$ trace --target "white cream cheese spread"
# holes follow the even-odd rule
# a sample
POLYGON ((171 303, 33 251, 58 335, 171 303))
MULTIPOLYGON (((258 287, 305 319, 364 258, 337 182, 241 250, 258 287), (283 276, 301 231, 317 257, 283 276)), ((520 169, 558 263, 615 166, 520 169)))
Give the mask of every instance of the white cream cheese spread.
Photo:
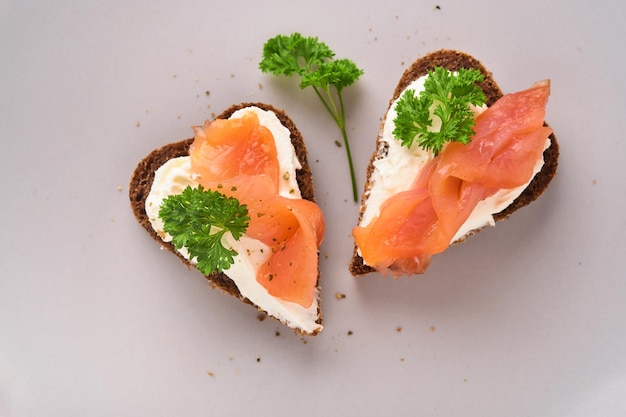
MULTIPOLYGON (((402 146, 401 141, 395 139, 392 133, 395 127, 394 120, 397 114, 396 109, 397 99, 391 105, 386 116, 379 141, 378 154, 373 163, 373 169, 370 179, 371 187, 368 192, 365 209, 359 226, 365 227, 379 214, 381 205, 390 197, 399 192, 409 190, 418 173, 434 156, 432 152, 423 149, 416 142, 409 148, 402 146)), ((483 227, 495 225, 493 215, 500 212, 510 205, 527 187, 528 183, 513 189, 503 189, 479 203, 452 239, 451 244, 461 240, 473 232, 483 227)), ((422 76, 411 83, 399 97, 407 90, 415 90, 417 94, 424 89, 424 82, 427 76, 422 76)), ((531 179, 540 171, 544 163, 542 155, 536 162, 531 179)), ((473 108, 476 114, 480 114, 487 107, 473 108)), ((547 137, 544 149, 550 147, 550 139, 547 137)))
MULTIPOLYGON (((229 232, 224 235, 224 246, 231 247, 238 253, 229 269, 223 272, 233 281, 242 295, 254 304, 290 327, 309 333, 320 331, 323 327, 316 322, 318 315, 318 301, 317 292, 312 306, 305 308, 296 303, 285 301, 272 296, 256 279, 256 272, 261 264, 269 258, 271 251, 264 243, 245 235, 237 242, 229 232)), ((180 194, 187 185, 197 188, 198 184, 191 170, 190 157, 179 157, 168 161, 156 171, 154 181, 146 201, 146 212, 153 228, 165 243, 173 240, 163 229, 163 223, 158 214, 163 199, 170 195, 180 194)), ((230 118, 240 118, 247 112, 254 112, 258 116, 260 123, 272 132, 276 145, 280 171, 279 195, 289 198, 302 198, 296 178, 296 172, 301 166, 290 138, 290 133, 273 112, 254 107, 248 107, 236 111, 230 118)), ((189 255, 183 247, 179 252, 189 260, 189 255)), ((192 264, 196 261, 191 259, 192 264)))

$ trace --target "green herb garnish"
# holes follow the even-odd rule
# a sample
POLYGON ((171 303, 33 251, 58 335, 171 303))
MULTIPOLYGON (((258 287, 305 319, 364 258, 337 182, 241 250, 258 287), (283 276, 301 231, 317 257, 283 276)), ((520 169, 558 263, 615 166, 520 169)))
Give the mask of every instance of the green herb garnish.
POLYGON ((358 199, 355 174, 346 130, 345 113, 342 92, 344 88, 354 83, 363 73, 350 59, 333 59, 335 54, 325 43, 318 41, 317 37, 304 37, 297 32, 289 36, 279 35, 268 40, 263 47, 263 56, 259 66, 264 73, 290 76, 297 75, 301 77, 300 88, 312 87, 326 109, 340 129, 347 155, 352 183, 354 202, 358 199))
POLYGON ((409 147, 416 141, 422 148, 433 151, 436 156, 448 140, 468 144, 475 133, 473 129, 474 123, 474 114, 469 105, 482 106, 486 99, 482 89, 475 83, 483 81, 484 77, 482 73, 475 69, 461 69, 455 73, 440 67, 435 67, 428 75, 424 84, 424 90, 416 97, 414 90, 407 90, 398 101, 396 108, 397 115, 394 120, 395 128, 393 132, 394 137, 402 141, 403 145, 409 147), (440 123, 440 128, 433 128, 433 120, 435 116, 440 123))
POLYGON ((246 205, 241 205, 238 200, 232 197, 228 197, 216 191, 206 190, 201 185, 196 188, 186 187, 181 194, 171 195, 164 199, 159 212, 159 217, 164 221, 164 231, 172 236, 172 242, 177 250, 185 247, 193 260, 194 256, 197 261, 197 267, 203 274, 208 275, 216 271, 220 272, 230 267, 234 262, 234 257, 238 253, 232 249, 224 247, 222 239, 225 233, 230 232, 235 240, 239 240, 247 228, 250 219, 246 205))

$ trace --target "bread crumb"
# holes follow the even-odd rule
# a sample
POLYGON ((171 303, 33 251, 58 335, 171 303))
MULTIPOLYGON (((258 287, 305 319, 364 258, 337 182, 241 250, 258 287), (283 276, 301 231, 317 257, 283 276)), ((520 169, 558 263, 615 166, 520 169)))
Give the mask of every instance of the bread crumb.
POLYGON ((259 322, 263 322, 267 317, 267 314, 265 313, 260 313, 259 315, 258 313, 257 319, 259 322))
POLYGON ((263 88, 263 87, 262 83, 258 83, 258 87, 261 91, 263 88))
POLYGON ((213 372, 209 371, 207 373, 209 377, 213 377, 215 376, 213 372))
POLYGON ((346 298, 346 294, 338 292, 335 295, 336 299, 344 299, 346 298))
POLYGON ((198 82, 200 80, 198 79, 200 78, 196 77, 195 76, 194 81, 198 82))
POLYGON ((206 97, 210 96, 210 91, 208 90, 205 91, 205 96, 208 96, 206 97))
POLYGON ((135 124, 136 127, 140 127, 140 123, 138 120, 135 124))
POLYGON ((592 180, 592 185, 597 185, 597 180, 595 179, 592 180))
POLYGON ((256 362, 259 363, 261 360, 260 356, 257 356, 256 358, 256 362))
POLYGON ((441 7, 439 5, 435 5, 434 8, 434 10, 441 10, 441 7))
POLYGON ((400 362, 404 362, 405 360, 405 358, 400 358, 400 362))
POLYGON ((401 326, 397 326, 396 331, 397 333, 401 333, 402 332, 402 328, 401 326))
POLYGON ((280 337, 281 334, 280 331, 276 330, 275 332, 275 336, 278 337, 280 337))
POLYGON ((121 185, 117 187, 118 192, 119 191, 122 191, 123 189, 123 188, 121 185))
POLYGON ((351 330, 350 329, 347 333, 348 337, 349 336, 353 335, 353 331, 351 330))
POLYGON ((337 140, 336 139, 335 144, 337 147, 341 147, 342 146, 340 142, 337 140))
POLYGON ((430 332, 435 332, 436 329, 435 326, 430 326, 429 329, 430 332))

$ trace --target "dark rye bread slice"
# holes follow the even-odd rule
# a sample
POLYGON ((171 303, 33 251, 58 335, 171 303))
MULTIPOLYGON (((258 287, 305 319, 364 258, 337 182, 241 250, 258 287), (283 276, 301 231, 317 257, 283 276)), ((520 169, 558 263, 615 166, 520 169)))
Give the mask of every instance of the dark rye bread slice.
MULTIPOLYGON (((425 75, 431 70, 439 66, 455 72, 462 68, 473 68, 479 70, 484 76, 484 81, 478 84, 486 95, 486 103, 489 107, 498 100, 503 94, 493 77, 492 73, 485 68, 477 59, 465 53, 453 50, 446 50, 442 49, 428 54, 418 59, 404 72, 395 89, 392 98, 389 103, 389 107, 401 94, 407 86, 420 77, 425 75)), ((521 195, 510 205, 502 211, 493 215, 496 221, 504 220, 514 212, 538 198, 545 190, 555 175, 557 170, 559 151, 559 145, 553 133, 550 137, 552 145, 544 151, 544 165, 521 195)), ((370 180, 374 168, 373 163, 379 157, 379 152, 385 115, 381 123, 379 133, 376 142, 376 149, 371 158, 366 172, 367 178, 362 196, 359 218, 359 223, 367 204, 367 200, 372 184, 370 180)), ((359 255, 355 244, 352 260, 349 265, 350 272, 355 276, 359 276, 375 271, 375 269, 363 263, 363 259, 359 255)), ((471 234, 481 231, 477 230, 470 233, 471 234)))
MULTIPOLYGON (((190 138, 169 144, 154 150, 139 162, 130 180, 129 191, 130 205, 137 220, 153 239, 166 249, 173 253, 190 269, 196 267, 179 253, 175 249, 172 243, 163 241, 157 234, 152 227, 145 210, 145 204, 154 180, 156 170, 169 160, 177 157, 189 155, 189 149, 194 139, 190 138)), ((297 181, 303 198, 315 202, 314 188, 312 174, 307 156, 307 150, 302 135, 294 123, 283 110, 275 108, 271 105, 262 103, 242 103, 229 107, 215 119, 227 119, 237 110, 248 107, 256 107, 274 112, 280 121, 290 132, 291 141, 301 166, 296 172, 297 181)), ((252 305, 261 311, 264 311, 242 295, 233 281, 224 273, 214 273, 204 277, 209 281, 213 288, 217 288, 246 303, 252 305)), ((321 310, 318 306, 318 316, 317 323, 322 325, 322 315, 321 310)), ((320 290, 318 269, 317 289, 320 290)), ((300 329, 294 329, 299 333, 304 334, 300 329)), ((318 333, 307 333, 312 336, 318 333)))

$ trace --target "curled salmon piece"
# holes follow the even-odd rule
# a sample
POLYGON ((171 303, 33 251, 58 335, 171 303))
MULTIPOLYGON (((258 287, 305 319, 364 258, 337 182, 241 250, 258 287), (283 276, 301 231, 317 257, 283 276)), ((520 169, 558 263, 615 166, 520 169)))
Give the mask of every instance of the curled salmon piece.
POLYGON ((193 128, 194 132, 194 140, 189 153, 193 172, 198 176, 201 184, 206 187, 221 188, 220 192, 232 196, 235 190, 245 191, 246 196, 251 192, 263 196, 278 193, 278 184, 279 166, 276 148, 272 133, 259 123, 258 117, 253 113, 246 113, 241 118, 231 119, 218 119, 193 128))
POLYGON ((307 200, 299 199, 289 199, 281 196, 277 196, 262 204, 263 215, 250 225, 249 235, 258 239, 270 247, 272 254, 266 263, 262 265, 257 275, 257 279, 268 291, 271 295, 289 301, 296 302, 306 307, 310 306, 314 299, 314 289, 318 276, 318 261, 317 250, 323 239, 325 228, 322 213, 317 205, 307 200))
POLYGON ((250 220, 246 235, 262 242, 270 248, 271 254, 257 272, 256 280, 272 295, 281 299, 299 304, 306 308, 311 306, 315 297, 315 288, 318 276, 318 248, 324 238, 325 228, 323 214, 316 204, 308 200, 287 198, 279 194, 279 165, 276 147, 272 133, 259 123, 258 117, 253 113, 245 113, 242 118, 216 120, 194 129, 194 142, 190 150, 192 171, 198 176, 198 182, 205 187, 235 198, 247 206, 250 220))
POLYGON ((359 226, 353 229, 353 235, 364 262, 384 274, 390 273, 394 276, 408 275, 425 272, 432 256, 445 250, 478 203, 502 189, 510 189, 524 185, 531 180, 536 162, 541 157, 552 130, 544 125, 545 109, 550 91, 550 81, 542 81, 525 90, 503 96, 475 119, 474 136, 468 145, 450 141, 443 149, 420 173, 409 190, 401 192, 389 198, 381 205, 379 214, 365 227, 359 226))

